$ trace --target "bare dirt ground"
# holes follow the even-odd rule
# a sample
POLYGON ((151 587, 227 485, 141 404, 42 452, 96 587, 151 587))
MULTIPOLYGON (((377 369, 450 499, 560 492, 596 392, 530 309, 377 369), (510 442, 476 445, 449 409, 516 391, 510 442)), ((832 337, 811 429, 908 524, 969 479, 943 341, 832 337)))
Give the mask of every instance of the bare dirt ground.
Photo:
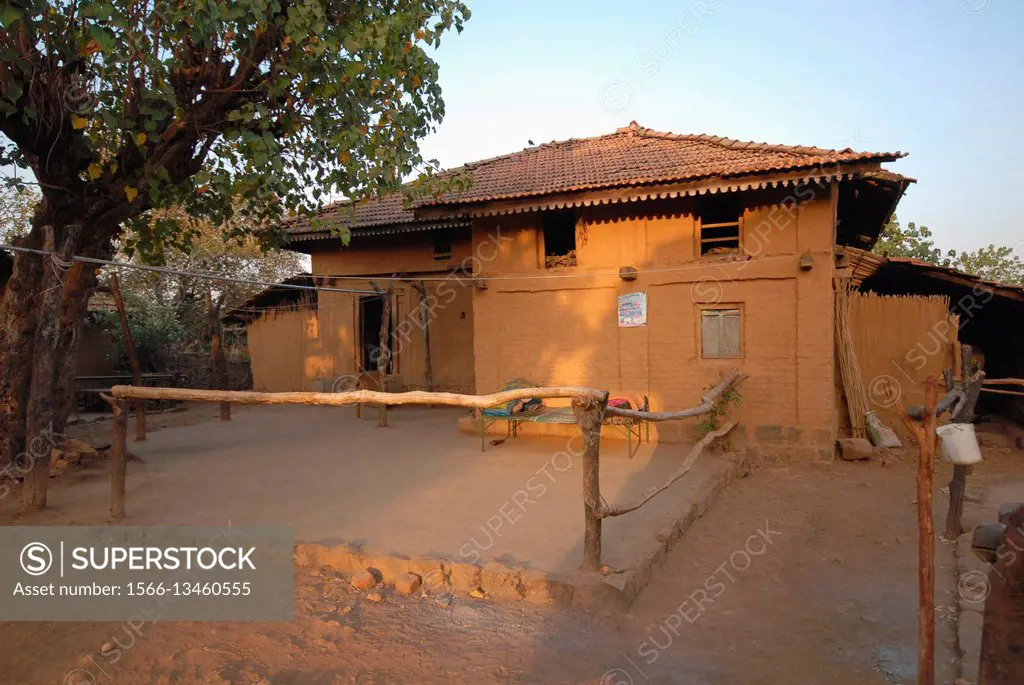
MULTIPOLYGON (((455 430, 463 410, 407 408, 389 412, 389 427, 380 430, 373 410, 358 420, 352 408, 277 406, 250 407, 234 413, 232 421, 202 420, 217 409, 207 404, 183 413, 153 416, 151 421, 160 427, 139 443, 130 424, 128 447, 139 459, 128 464, 126 525, 279 525, 292 527, 297 542, 358 545, 369 555, 443 556, 468 561, 499 560, 508 565, 553 573, 572 572, 582 560, 583 519, 580 495, 582 464, 579 439, 548 436, 509 440, 482 453, 478 438, 455 430)), ((666 520, 672 521, 736 471, 733 456, 710 452, 668 493, 638 511, 605 523, 604 562, 615 568, 633 568, 658 544, 655 536, 666 520)), ((85 466, 68 465, 50 485, 47 511, 21 520, 18 496, 0 498, 0 521, 31 525, 105 525, 108 521, 110 489, 104 470, 106 459, 100 456, 85 466)), ((686 445, 646 444, 629 460, 625 441, 605 440, 602 444, 602 494, 612 503, 627 502, 666 480, 679 467, 686 445)), ((111 441, 111 423, 85 425, 75 436, 97 446, 111 441)))
MULTIPOLYGON (((459 599, 446 608, 429 599, 386 596, 381 604, 371 603, 336 575, 298 570, 295 622, 271 624, 161 623, 130 627, 115 623, 0 624, 0 683, 250 683, 285 684, 396 683, 735 684, 865 685, 916 682, 916 523, 913 458, 903 451, 879 463, 768 466, 733 485, 675 548, 630 611, 624 614, 560 611, 459 599), (100 653, 103 645, 117 638, 116 652, 100 653)), ((953 546, 938 543, 938 683, 955 681, 953 546)), ((1019 471, 1022 454, 1007 455, 1004 466, 1019 471)), ((950 477, 943 466, 936 475, 937 490, 950 477)), ((938 493, 935 508, 944 512, 947 499, 938 493)))

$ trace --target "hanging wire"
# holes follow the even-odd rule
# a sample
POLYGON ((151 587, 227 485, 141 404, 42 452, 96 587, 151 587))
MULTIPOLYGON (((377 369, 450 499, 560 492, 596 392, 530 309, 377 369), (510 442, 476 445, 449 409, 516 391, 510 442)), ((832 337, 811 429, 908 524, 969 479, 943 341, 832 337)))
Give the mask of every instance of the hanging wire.
MULTIPOLYGON (((239 279, 211 274, 181 271, 164 267, 147 266, 88 257, 72 256, 73 261, 128 268, 252 285, 300 290, 378 295, 377 291, 265 282, 246 279, 239 279)), ((473 279, 473 274, 464 271, 458 276, 454 271, 448 275, 436 277, 424 276, 347 275, 315 274, 311 278, 330 280, 408 282, 448 282, 454 279, 473 279)), ((609 276, 620 276, 616 270, 560 273, 482 276, 489 281, 541 280, 609 276)), ((715 265, 723 269, 729 266, 750 264, 749 259, 711 263, 703 262, 669 267, 637 269, 635 273, 644 274, 681 272, 698 269, 705 270, 715 265)), ((52 256, 52 251, 34 249, 0 244, 0 249, 52 256)), ((757 263, 791 259, 793 255, 776 255, 757 259, 757 263)))
MULTIPOLYGON (((245 279, 206 273, 192 272, 163 267, 141 265, 89 257, 75 255, 71 257, 71 262, 77 262, 148 271, 166 274, 208 279, 226 282, 275 288, 295 290, 377 295, 377 291, 338 288, 284 283, 272 283, 250 279, 245 279)), ((0 249, 18 252, 34 254, 52 257, 55 265, 62 264, 54 251, 7 245, 0 244, 0 249)))

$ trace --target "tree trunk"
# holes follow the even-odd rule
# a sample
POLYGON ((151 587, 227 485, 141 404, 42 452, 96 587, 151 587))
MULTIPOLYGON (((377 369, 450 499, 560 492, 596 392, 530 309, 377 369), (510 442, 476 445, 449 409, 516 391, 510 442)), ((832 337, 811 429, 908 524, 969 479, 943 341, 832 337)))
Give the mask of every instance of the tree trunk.
MULTIPOLYGON (((33 310, 37 303, 45 258, 31 254, 15 253, 12 273, 0 301, 0 384, 0 469, 12 468, 15 475, 22 475, 20 469, 26 462, 25 409, 29 383, 36 323, 33 310)), ((20 245, 36 249, 42 248, 41 232, 34 231, 20 245)))
POLYGON ((23 501, 27 512, 45 507, 51 449, 63 441, 62 433, 74 403, 74 354, 88 299, 95 285, 95 270, 86 264, 71 263, 71 255, 103 256, 110 248, 109 240, 100 239, 101 231, 92 232, 96 239, 88 246, 79 246, 84 224, 57 220, 44 203, 37 208, 31 232, 17 244, 25 248, 57 250, 56 256, 15 253, 13 273, 0 299, 0 473, 24 478, 23 501))
POLYGON ((31 449, 23 490, 23 508, 26 513, 45 509, 50 468, 50 451, 45 445, 52 447, 54 440, 53 432, 56 404, 54 396, 58 381, 60 366, 58 362, 66 353, 63 344, 67 337, 61 334, 61 304, 65 277, 76 245, 83 228, 82 224, 68 224, 60 236, 53 225, 44 226, 44 249, 57 251, 43 270, 40 297, 32 313, 37 323, 32 349, 32 358, 25 414, 25 431, 26 443, 31 449))

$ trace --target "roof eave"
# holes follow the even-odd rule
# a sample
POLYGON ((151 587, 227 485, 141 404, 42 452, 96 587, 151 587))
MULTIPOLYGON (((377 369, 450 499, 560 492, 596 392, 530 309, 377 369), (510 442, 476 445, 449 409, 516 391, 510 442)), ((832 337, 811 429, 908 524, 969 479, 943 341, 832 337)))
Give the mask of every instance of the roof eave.
POLYGON ((870 160, 770 173, 761 173, 742 175, 715 176, 687 181, 643 184, 609 185, 600 187, 504 198, 467 203, 455 202, 448 204, 416 207, 417 215, 424 218, 487 216, 620 203, 792 186, 800 183, 844 180, 880 170, 880 161, 870 160))

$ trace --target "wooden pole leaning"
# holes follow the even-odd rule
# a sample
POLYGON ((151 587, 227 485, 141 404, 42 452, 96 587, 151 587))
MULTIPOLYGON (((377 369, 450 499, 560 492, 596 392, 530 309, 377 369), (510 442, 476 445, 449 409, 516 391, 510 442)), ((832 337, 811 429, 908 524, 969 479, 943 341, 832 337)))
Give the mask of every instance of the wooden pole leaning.
MULTIPOLYGON (((142 386, 141 373, 141 368, 133 338, 131 333, 117 273, 112 273, 110 279, 110 286, 117 310, 122 331, 127 355, 129 359, 134 385, 142 386)), ((136 431, 135 440, 144 441, 147 435, 146 416, 146 407, 145 400, 140 399, 135 401, 136 431)))

